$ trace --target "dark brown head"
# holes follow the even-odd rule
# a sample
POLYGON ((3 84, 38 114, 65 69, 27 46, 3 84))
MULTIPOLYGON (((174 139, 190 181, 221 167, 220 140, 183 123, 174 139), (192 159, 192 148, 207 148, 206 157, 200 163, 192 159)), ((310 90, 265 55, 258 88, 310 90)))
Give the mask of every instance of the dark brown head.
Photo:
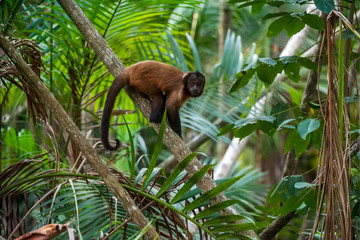
POLYGON ((184 80, 185 90, 188 95, 192 97, 199 97, 203 93, 206 80, 204 75, 197 71, 195 72, 190 72, 185 75, 184 80))

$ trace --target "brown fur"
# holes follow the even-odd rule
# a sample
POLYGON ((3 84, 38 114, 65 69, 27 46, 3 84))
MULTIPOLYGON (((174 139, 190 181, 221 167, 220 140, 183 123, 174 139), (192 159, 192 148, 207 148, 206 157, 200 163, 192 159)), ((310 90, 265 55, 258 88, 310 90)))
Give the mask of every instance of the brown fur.
POLYGON ((156 61, 144 61, 133 65, 128 68, 120 75, 116 78, 109 89, 103 113, 101 125, 101 137, 104 147, 110 150, 116 150, 120 145, 118 139, 115 148, 109 144, 108 135, 110 118, 116 97, 124 85, 128 84, 139 92, 147 96, 152 99, 150 122, 160 122, 165 107, 168 111, 168 118, 171 126, 176 133, 181 136, 181 126, 179 112, 180 107, 191 97, 197 97, 201 95, 203 91, 205 82, 205 78, 200 72, 195 72, 185 73, 175 67, 156 61))

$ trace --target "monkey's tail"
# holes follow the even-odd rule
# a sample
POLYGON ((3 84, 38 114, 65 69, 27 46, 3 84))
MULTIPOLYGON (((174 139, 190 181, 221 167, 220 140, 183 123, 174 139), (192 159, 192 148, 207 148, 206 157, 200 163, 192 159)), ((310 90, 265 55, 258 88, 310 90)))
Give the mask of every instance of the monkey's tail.
POLYGON ((121 143, 118 139, 114 139, 116 140, 116 146, 111 146, 109 140, 109 128, 111 115, 114 105, 117 96, 121 90, 127 82, 123 76, 122 74, 118 76, 114 79, 114 80, 108 91, 105 104, 103 111, 101 123, 101 140, 103 144, 104 148, 105 148, 112 151, 117 149, 120 147, 121 143))

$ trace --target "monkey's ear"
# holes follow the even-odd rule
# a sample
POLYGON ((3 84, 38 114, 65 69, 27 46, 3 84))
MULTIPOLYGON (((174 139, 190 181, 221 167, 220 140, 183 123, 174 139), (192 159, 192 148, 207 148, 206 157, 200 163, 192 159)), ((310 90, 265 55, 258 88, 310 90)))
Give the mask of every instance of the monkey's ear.
POLYGON ((183 82, 186 86, 187 82, 188 78, 189 78, 192 73, 193 72, 189 72, 184 76, 183 81, 183 82))

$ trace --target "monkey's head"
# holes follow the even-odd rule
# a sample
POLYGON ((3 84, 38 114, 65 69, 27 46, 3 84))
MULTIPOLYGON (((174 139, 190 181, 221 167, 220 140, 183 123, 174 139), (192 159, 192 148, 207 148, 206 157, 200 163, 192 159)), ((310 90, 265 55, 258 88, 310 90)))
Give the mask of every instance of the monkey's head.
POLYGON ((204 75, 197 71, 195 72, 190 72, 185 75, 184 80, 185 90, 189 96, 190 95, 192 97, 199 97, 203 92, 206 80, 204 75))

